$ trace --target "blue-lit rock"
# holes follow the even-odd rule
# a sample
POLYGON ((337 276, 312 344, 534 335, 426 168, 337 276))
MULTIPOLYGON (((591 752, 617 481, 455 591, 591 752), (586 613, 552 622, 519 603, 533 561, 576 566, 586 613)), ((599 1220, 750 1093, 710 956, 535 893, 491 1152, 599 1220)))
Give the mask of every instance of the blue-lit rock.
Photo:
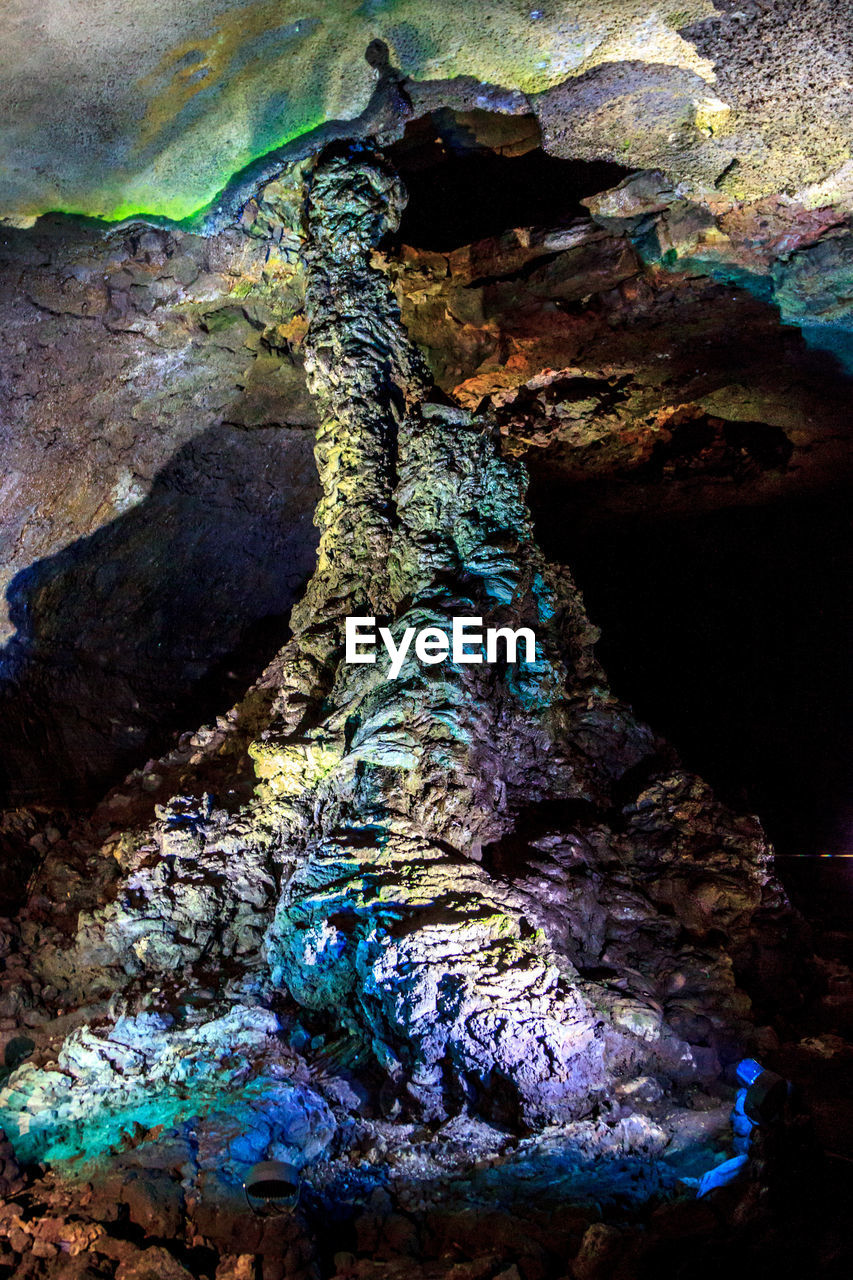
POLYGON ((296 1063, 280 1047, 277 1017, 259 1008, 235 1006, 221 1018, 176 1028, 173 1019, 149 1012, 119 1018, 110 1028, 81 1028, 63 1041, 54 1070, 38 1069, 27 1063, 18 1069, 0 1094, 0 1122, 11 1136, 20 1158, 103 1166, 120 1149, 123 1137, 137 1129, 169 1128, 191 1119, 217 1136, 214 1142, 221 1164, 239 1186, 239 1171, 257 1161, 274 1143, 292 1148, 298 1159, 314 1159, 329 1143, 336 1127, 326 1104, 310 1090, 287 1081, 296 1063))

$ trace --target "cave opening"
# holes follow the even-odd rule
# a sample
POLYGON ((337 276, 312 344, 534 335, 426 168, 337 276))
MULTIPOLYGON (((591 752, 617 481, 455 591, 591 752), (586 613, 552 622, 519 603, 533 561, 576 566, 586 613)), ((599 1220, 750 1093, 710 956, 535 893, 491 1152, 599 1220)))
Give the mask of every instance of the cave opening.
POLYGON ((533 115, 511 116, 480 110, 461 112, 444 107, 407 124, 403 138, 387 149, 388 157, 405 182, 410 197, 392 242, 443 253, 502 233, 514 227, 564 227, 576 219, 590 217, 581 200, 618 185, 632 171, 614 162, 561 159, 542 150, 539 124, 533 115))
POLYGON ((650 510, 596 519, 587 505, 556 499, 552 486, 535 477, 532 498, 541 542, 552 557, 572 565, 590 612, 602 632, 598 650, 615 689, 678 748, 688 766, 707 779, 737 811, 757 813, 777 851, 779 875, 797 902, 828 928, 845 928, 853 897, 849 772, 852 755, 853 672, 849 662, 853 608, 849 489, 772 504, 667 515, 650 510))

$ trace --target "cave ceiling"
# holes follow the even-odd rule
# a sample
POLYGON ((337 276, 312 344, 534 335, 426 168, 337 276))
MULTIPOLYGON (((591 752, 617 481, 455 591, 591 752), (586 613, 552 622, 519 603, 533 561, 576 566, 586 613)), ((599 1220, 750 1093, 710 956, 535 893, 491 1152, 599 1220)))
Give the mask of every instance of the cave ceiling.
POLYGON ((0 164, 3 174, 0 216, 21 226, 45 211, 61 210, 113 219, 140 212, 177 219, 214 212, 230 181, 250 164, 311 139, 321 128, 358 129, 376 91, 376 76, 364 57, 369 43, 381 39, 414 98, 467 78, 482 104, 515 111, 532 108, 542 124, 545 146, 555 153, 613 159, 632 168, 660 167, 695 196, 750 200, 781 192, 806 204, 831 203, 847 209, 851 196, 849 58, 846 43, 850 3, 665 0, 652 7, 630 0, 533 5, 504 0, 485 6, 448 0, 303 0, 187 0, 179 6, 144 0, 49 0, 36 10, 25 0, 11 0, 0 13, 6 67, 0 91, 0 164))

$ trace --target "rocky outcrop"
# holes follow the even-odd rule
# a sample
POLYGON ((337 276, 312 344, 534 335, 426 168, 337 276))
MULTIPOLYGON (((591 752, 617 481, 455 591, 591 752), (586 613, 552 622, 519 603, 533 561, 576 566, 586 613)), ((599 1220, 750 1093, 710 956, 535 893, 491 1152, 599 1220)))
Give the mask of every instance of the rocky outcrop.
MULTIPOLYGON (((360 574, 359 608, 386 612, 398 638, 408 625, 447 628, 454 613, 536 629, 537 662, 496 672, 449 664, 436 673, 410 660, 394 682, 380 669, 339 665, 319 723, 292 742, 293 718, 253 749, 270 791, 304 808, 311 750, 325 753, 303 860, 286 885, 271 937, 273 975, 308 1005, 353 1010, 393 1070, 412 1078, 427 1105, 442 1111, 446 1092, 488 1109, 493 1093, 516 1095, 527 1120, 579 1113, 608 1081, 652 1059, 676 1076, 715 1068, 713 1044, 702 1064, 635 992, 618 996, 581 978, 550 938, 529 937, 514 891, 474 864, 517 823, 518 810, 556 801, 581 802, 604 814, 631 770, 646 784, 636 789, 637 827, 659 828, 662 841, 672 840, 691 782, 660 765, 653 736, 610 697, 590 652, 591 631, 569 578, 550 574, 532 539, 521 466, 498 456, 491 422, 425 402, 401 413, 395 450, 386 443, 377 460, 385 475, 396 472, 393 527, 384 526, 386 567, 373 558, 375 502, 364 530, 343 546, 339 579, 336 521, 319 512, 327 542, 311 589, 313 635, 335 620, 350 577, 348 556, 365 548, 371 567, 360 574), (388 586, 380 604, 369 596, 377 570, 388 586)), ((702 900, 726 937, 746 931, 767 887, 766 850, 756 826, 733 830, 715 870, 692 833, 696 852, 683 860, 684 888, 657 886, 648 920, 659 948, 668 910, 685 921, 675 898, 702 900)), ((332 217, 347 270, 357 269, 378 231, 372 203, 379 178, 356 157, 323 165, 311 199, 320 226, 314 252, 323 252, 332 217)), ((363 405, 338 364, 329 363, 312 375, 339 450, 346 452, 375 412, 376 400, 363 405)), ((331 316, 326 293, 309 310, 309 346, 333 324, 338 348, 377 341, 338 289, 331 316)), ((725 1020, 740 1021, 728 961, 721 956, 713 1003, 722 1009, 720 986, 732 992, 725 1020)), ((718 833, 720 823, 699 803, 682 811, 718 833)), ((377 286, 363 265, 364 297, 377 286)), ((632 794, 622 799, 630 833, 632 794)), ((412 384, 402 383, 398 397, 404 406, 412 384)), ((374 453, 361 473, 371 483, 374 453)), ((359 516, 358 488, 350 517, 359 516)), ((698 934, 711 934, 710 916, 698 934)))

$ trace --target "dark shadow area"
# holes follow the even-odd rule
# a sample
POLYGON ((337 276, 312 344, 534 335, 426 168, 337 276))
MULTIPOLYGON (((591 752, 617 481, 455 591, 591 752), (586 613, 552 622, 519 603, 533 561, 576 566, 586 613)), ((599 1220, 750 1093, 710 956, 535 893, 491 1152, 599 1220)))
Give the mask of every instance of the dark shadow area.
POLYGON ((158 474, 146 499, 101 529, 18 573, 7 592, 11 620, 18 630, 0 653, 0 764, 4 804, 81 803, 164 746, 172 729, 192 727, 229 708, 287 637, 289 612, 313 566, 317 536, 311 519, 318 492, 311 433, 277 428, 244 431, 218 425, 189 441, 158 474))
POLYGON ((387 149, 389 157, 405 182, 410 198, 394 242, 434 251, 447 251, 519 227, 566 225, 580 217, 590 216, 580 200, 619 184, 631 171, 614 163, 567 160, 548 155, 541 149, 538 125, 534 117, 501 116, 483 111, 457 113, 447 107, 408 124, 403 139, 387 149))
POLYGON ((660 1159, 614 1152, 594 1157, 582 1153, 569 1139, 544 1150, 531 1140, 513 1154, 474 1162, 464 1179, 449 1171, 445 1179, 411 1182, 413 1196, 426 1199, 429 1209, 409 1212, 420 1233, 402 1237, 365 1222, 349 1183, 333 1182, 319 1191, 304 1185, 301 1207, 318 1245, 322 1274, 335 1275, 337 1253, 365 1254, 365 1238, 388 1274, 489 1274, 532 1276, 569 1275, 597 1280, 766 1280, 770 1277, 822 1275, 838 1280, 849 1275, 851 1256, 848 1204, 853 1184, 853 1169, 842 1162, 824 1158, 816 1146, 808 1121, 797 1114, 794 1122, 764 1138, 760 1211, 752 1206, 757 1197, 746 1180, 698 1202, 683 1193, 669 1200, 681 1177, 698 1177, 720 1156, 698 1140, 660 1159), (618 1213, 619 1227, 601 1232, 602 1247, 578 1252, 590 1222, 608 1221, 618 1213), (567 1260, 580 1255, 583 1262, 567 1270, 567 1260), (605 1265, 585 1266, 590 1254, 605 1265), (425 1269, 433 1259, 435 1271, 425 1269))
POLYGON ((599 652, 616 691, 679 749, 688 765, 707 778, 730 804, 759 814, 778 851, 780 872, 796 898, 819 905, 822 924, 848 914, 853 896, 853 861, 816 855, 853 853, 853 810, 848 783, 853 754, 853 665, 850 660, 853 601, 850 494, 846 491, 761 506, 744 506, 661 518, 651 503, 633 515, 604 520, 590 519, 589 506, 539 480, 532 493, 539 534, 547 554, 572 565, 593 620, 603 629, 599 652))

